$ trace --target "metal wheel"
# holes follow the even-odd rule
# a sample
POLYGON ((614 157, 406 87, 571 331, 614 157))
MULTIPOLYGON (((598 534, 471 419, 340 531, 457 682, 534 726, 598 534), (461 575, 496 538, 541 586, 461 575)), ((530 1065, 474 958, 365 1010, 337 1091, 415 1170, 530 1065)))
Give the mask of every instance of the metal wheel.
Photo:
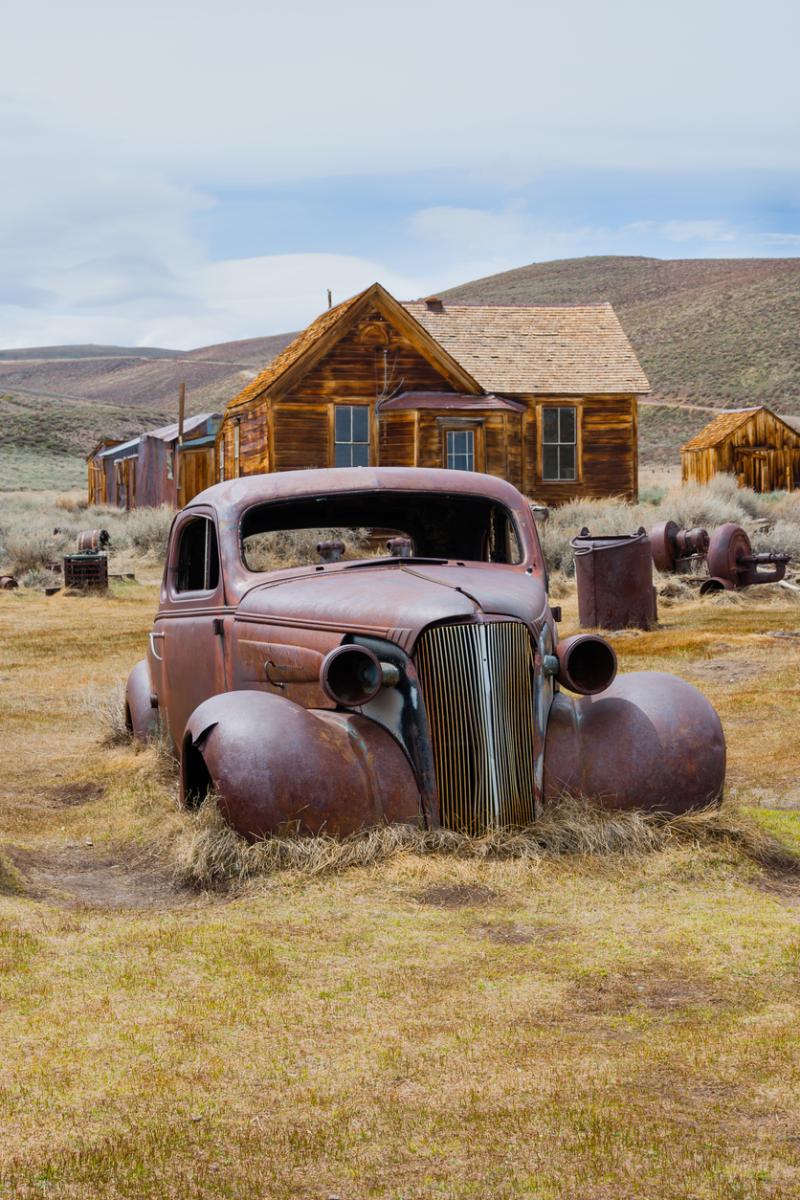
POLYGON ((711 537, 707 557, 708 574, 712 577, 729 580, 732 584, 736 585, 739 573, 743 568, 738 565, 738 560, 749 556, 752 552, 750 540, 742 527, 734 523, 726 523, 715 530, 711 537))
POLYGON ((651 553, 654 565, 660 571, 669 573, 674 571, 677 557, 676 548, 676 539, 680 527, 672 520, 654 525, 650 532, 651 553))

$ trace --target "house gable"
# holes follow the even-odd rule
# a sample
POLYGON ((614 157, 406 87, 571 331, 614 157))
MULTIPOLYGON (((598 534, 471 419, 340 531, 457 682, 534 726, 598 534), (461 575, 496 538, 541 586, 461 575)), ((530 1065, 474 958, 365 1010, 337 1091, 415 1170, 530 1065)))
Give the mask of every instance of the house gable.
POLYGON ((379 284, 375 283, 361 293, 320 315, 245 388, 227 405, 226 414, 268 395, 281 395, 291 389, 350 332, 374 312, 405 337, 453 388, 477 393, 481 391, 480 385, 422 325, 379 284))

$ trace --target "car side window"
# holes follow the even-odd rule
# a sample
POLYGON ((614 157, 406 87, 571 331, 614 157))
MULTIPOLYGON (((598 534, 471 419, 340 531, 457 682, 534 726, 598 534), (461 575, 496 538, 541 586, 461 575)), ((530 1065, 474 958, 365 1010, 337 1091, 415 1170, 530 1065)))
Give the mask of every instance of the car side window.
POLYGON ((215 591, 219 582, 219 554, 216 530, 213 522, 209 517, 199 516, 189 520, 180 528, 177 555, 176 592, 215 591))

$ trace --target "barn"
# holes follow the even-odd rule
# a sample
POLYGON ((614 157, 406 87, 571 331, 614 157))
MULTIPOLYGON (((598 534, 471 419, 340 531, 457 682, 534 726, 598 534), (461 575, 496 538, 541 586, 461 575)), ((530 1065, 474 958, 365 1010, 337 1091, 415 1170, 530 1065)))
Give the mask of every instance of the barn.
POLYGON ((610 305, 512 307, 455 305, 436 298, 402 304, 377 283, 321 315, 227 405, 217 440, 217 479, 263 472, 356 465, 398 465, 483 471, 505 478, 537 500, 554 504, 574 497, 637 496, 637 397, 650 386, 610 305))
POLYGON ((735 476, 739 484, 760 492, 800 488, 800 432, 787 421, 763 406, 723 411, 681 448, 682 477, 684 482, 706 483, 717 473, 727 472, 735 476))
POLYGON ((177 422, 152 430, 124 442, 105 439, 96 446, 87 458, 89 504, 104 504, 125 509, 147 506, 171 505, 181 507, 214 481, 216 433, 221 419, 220 414, 205 413, 185 420, 181 439, 177 422))

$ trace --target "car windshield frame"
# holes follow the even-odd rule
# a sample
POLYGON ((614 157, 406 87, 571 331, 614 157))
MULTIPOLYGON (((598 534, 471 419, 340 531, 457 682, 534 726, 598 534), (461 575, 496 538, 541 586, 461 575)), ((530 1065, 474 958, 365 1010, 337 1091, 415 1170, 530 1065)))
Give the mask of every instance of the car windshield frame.
MULTIPOLYGON (((534 564, 533 547, 513 509, 493 495, 471 492, 364 488, 351 491, 313 494, 307 496, 255 501, 240 512, 238 524, 237 548, 240 565, 249 576, 261 576, 280 572, 332 565, 348 568, 358 563, 384 564, 403 561, 454 562, 520 568, 527 568, 534 564), (248 537, 260 534, 331 528, 391 529, 401 531, 412 538, 414 550, 410 558, 385 553, 341 560, 333 564, 323 562, 255 569, 248 565, 245 542, 248 537), (436 506, 440 507, 439 518, 445 516, 448 505, 462 508, 460 516, 471 528, 460 527, 458 536, 465 540, 440 551, 438 545, 420 544, 420 532, 424 536, 425 515, 420 515, 422 506, 436 506), (489 521, 492 510, 501 514, 508 523, 510 533, 516 544, 516 556, 510 555, 508 561, 489 559, 484 542, 489 535, 489 521), (301 513, 296 525, 286 521, 267 522, 249 529, 255 513, 266 509, 276 513, 301 513), (480 529, 482 554, 464 553, 470 539, 476 536, 474 518, 482 514, 484 522, 480 529), (349 506, 355 508, 362 506, 358 521, 340 519, 349 506), (319 505, 319 520, 312 524, 307 515, 319 505), (398 520, 398 512, 404 507, 414 520, 398 520), (373 512, 377 509, 387 509, 388 513, 373 512), (393 515, 392 504, 398 506, 393 515)), ((444 527, 439 520, 430 526, 438 531, 444 527)))

